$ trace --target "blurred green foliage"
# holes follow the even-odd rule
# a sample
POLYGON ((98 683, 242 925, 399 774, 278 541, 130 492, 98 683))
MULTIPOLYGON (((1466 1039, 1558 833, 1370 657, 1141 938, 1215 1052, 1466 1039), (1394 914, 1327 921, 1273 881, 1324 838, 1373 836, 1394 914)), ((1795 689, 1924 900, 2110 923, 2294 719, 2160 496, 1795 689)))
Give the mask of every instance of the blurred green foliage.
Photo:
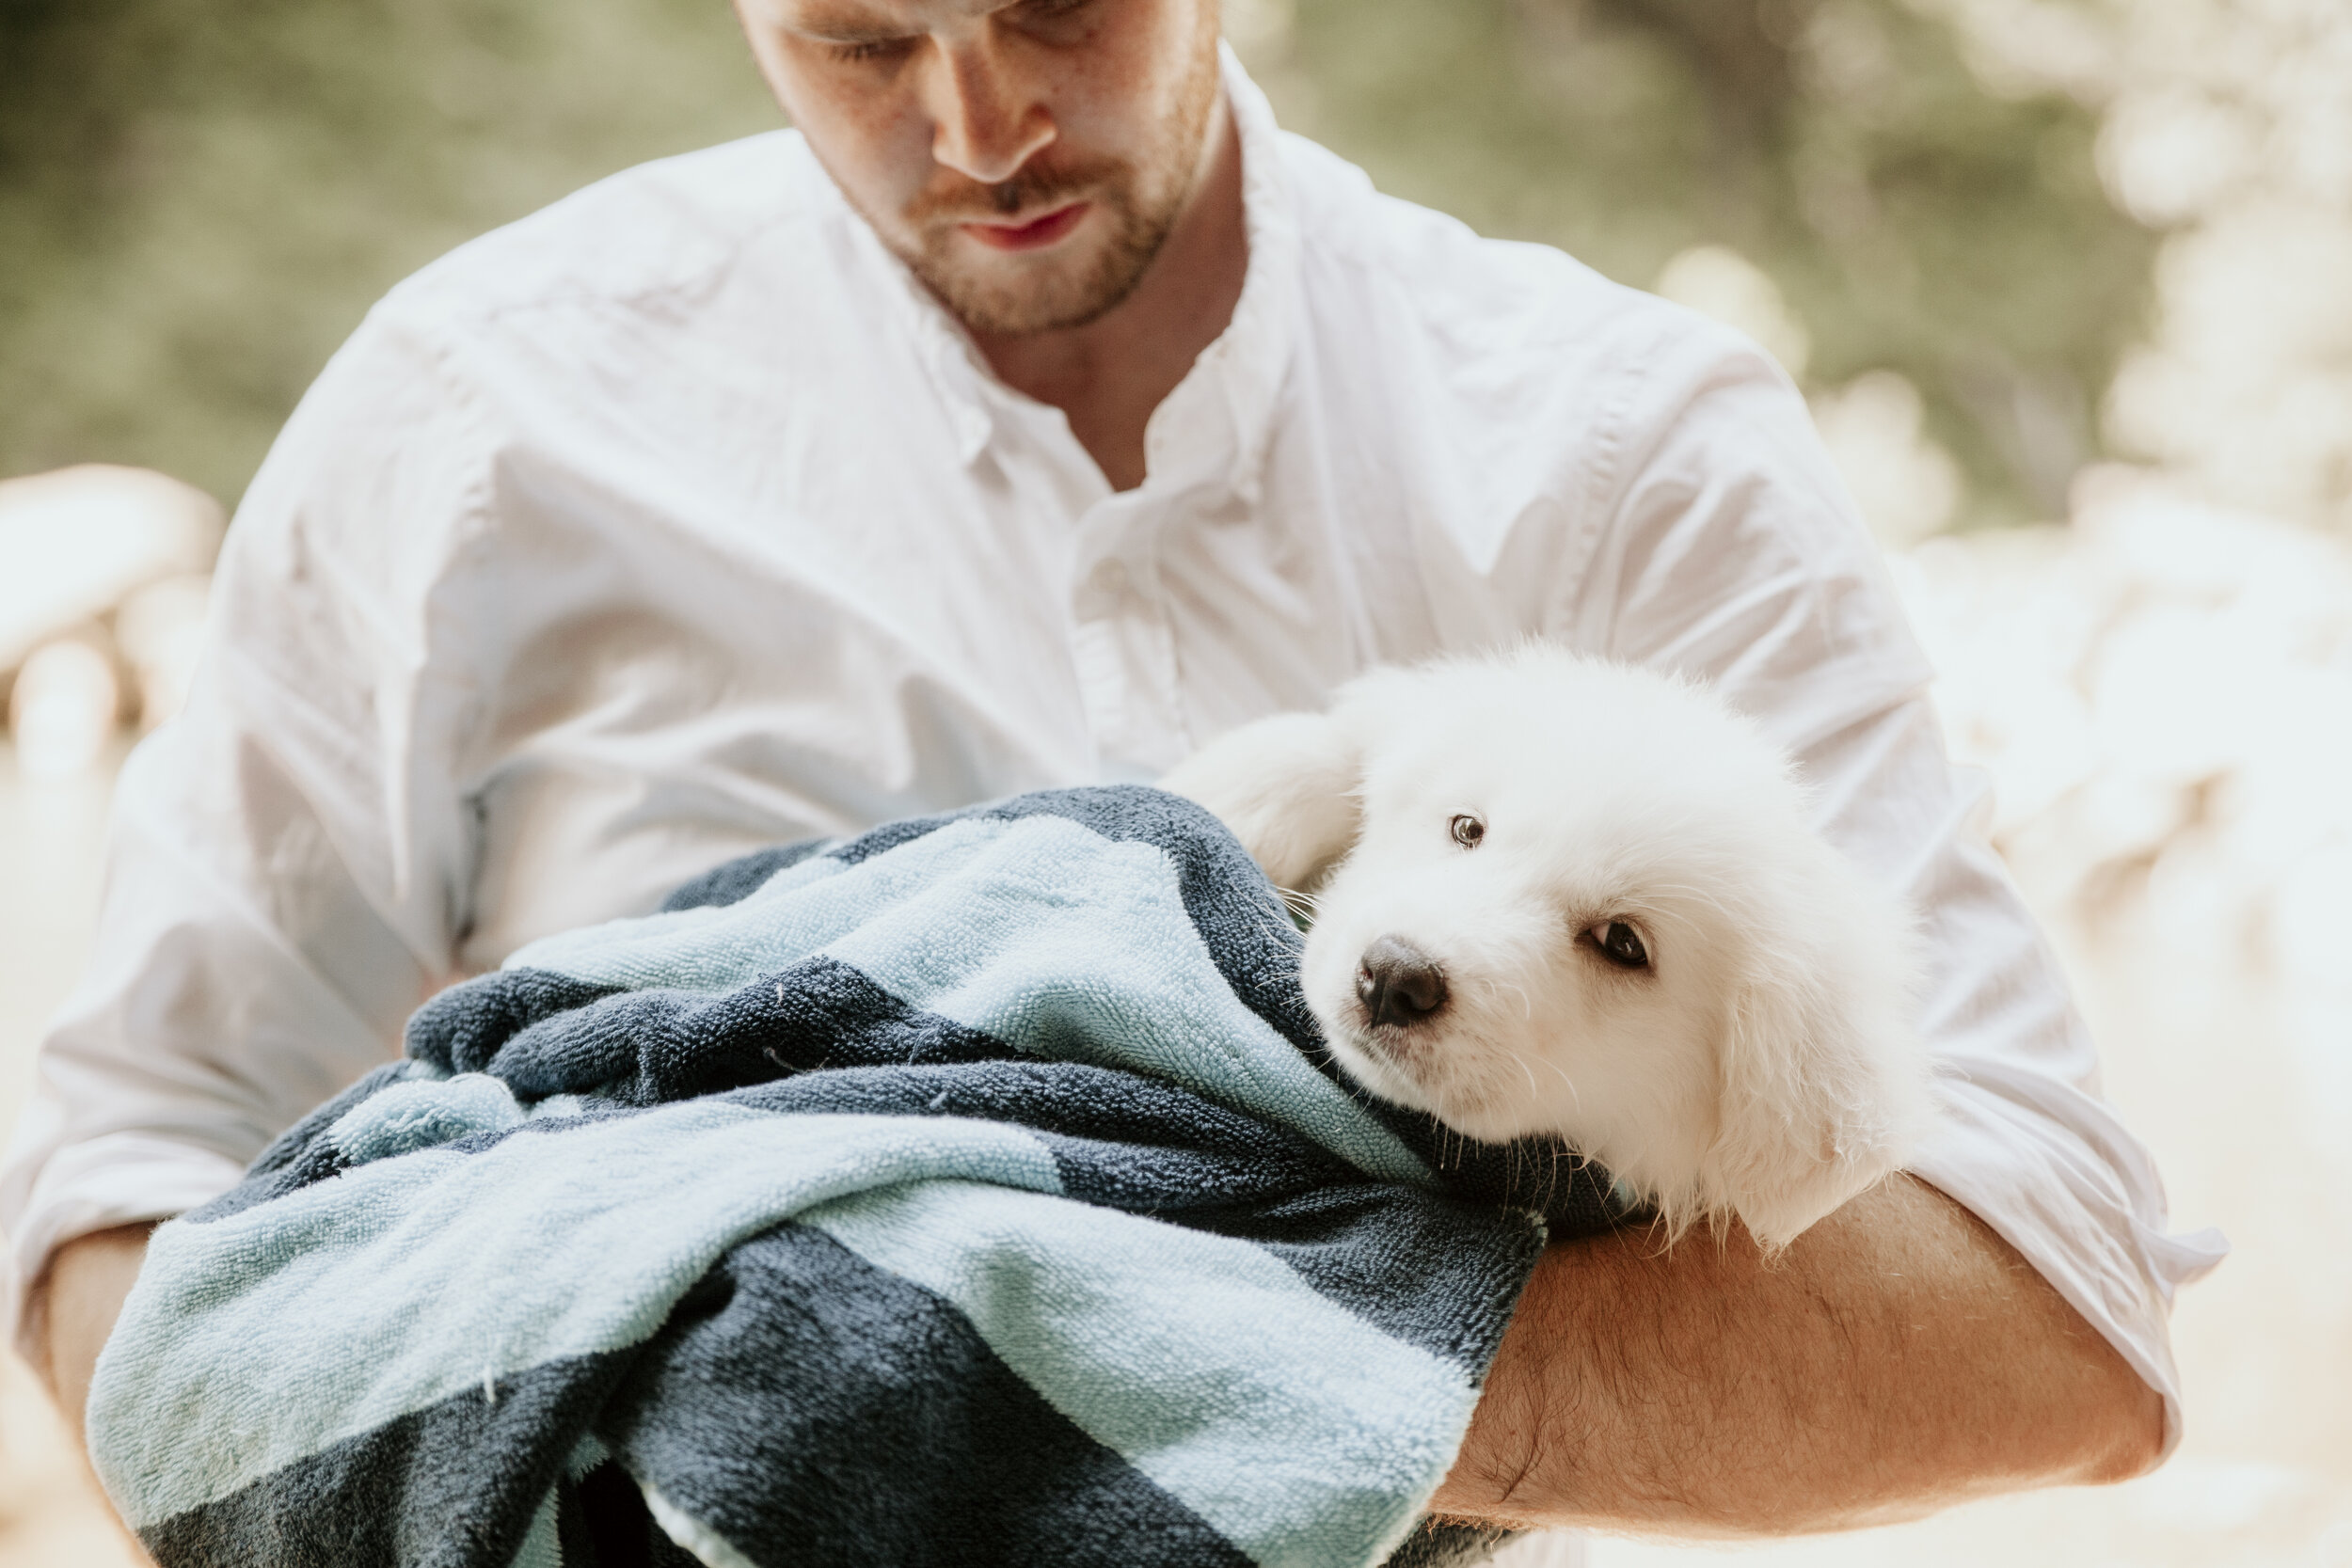
POLYGON ((2066 480, 2096 451, 2094 410, 2122 351, 2146 330, 2155 238, 2113 209, 2093 168, 2096 115, 2066 97, 1995 98, 1972 76, 1947 26, 1897 0, 1256 0, 1273 12, 1263 71, 1286 121, 1363 163, 1386 191, 1454 212, 1486 233, 1554 243, 1619 280, 1648 287, 1674 254, 1699 242, 1730 245, 1772 277, 1813 339, 1808 383, 1832 387, 1874 367, 1900 371, 1922 390, 1931 432, 1961 460, 1970 497, 1963 524, 2062 516, 2066 480))
POLYGON ((96 458, 161 467, 233 502, 294 400, 371 303, 400 277, 457 243, 631 163, 774 126, 779 117, 720 0, 0 0, 0 475, 96 458))
MULTIPOLYGON (((2052 515, 2093 440, 2090 410, 2147 309, 2153 239, 2108 205, 2092 170, 2093 115, 2064 98, 1996 99, 1972 78, 1946 27, 1898 0, 1228 0, 1232 21, 1288 122, 1366 165, 1386 190, 1454 212, 1486 232, 1554 242, 1620 279, 1647 286, 1669 256, 1700 241, 1730 244, 1772 277, 1813 337, 1812 382, 1832 386, 1874 366, 1902 371, 1926 395, 1931 430, 1963 463, 1975 522, 2052 515)), ((721 0, 0 0, 0 474, 95 457, 164 467, 233 500, 293 400, 374 296, 435 253, 614 168, 776 122, 721 0)))

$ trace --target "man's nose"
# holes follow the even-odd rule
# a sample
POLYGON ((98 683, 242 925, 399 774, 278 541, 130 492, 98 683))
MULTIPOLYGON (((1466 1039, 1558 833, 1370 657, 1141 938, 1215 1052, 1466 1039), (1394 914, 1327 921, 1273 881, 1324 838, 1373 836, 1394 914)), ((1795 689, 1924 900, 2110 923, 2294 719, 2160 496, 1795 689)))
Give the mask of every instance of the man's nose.
POLYGON ((1029 84, 987 37, 946 42, 939 52, 932 91, 933 160, 980 183, 994 184, 1011 178, 1034 154, 1054 140, 1057 131, 1048 108, 1029 90, 1029 84))
POLYGON ((1362 955, 1356 978, 1356 991, 1374 1024, 1411 1024, 1431 1016, 1443 1006, 1449 995, 1441 965, 1435 959, 1399 936, 1386 935, 1373 942, 1362 955))

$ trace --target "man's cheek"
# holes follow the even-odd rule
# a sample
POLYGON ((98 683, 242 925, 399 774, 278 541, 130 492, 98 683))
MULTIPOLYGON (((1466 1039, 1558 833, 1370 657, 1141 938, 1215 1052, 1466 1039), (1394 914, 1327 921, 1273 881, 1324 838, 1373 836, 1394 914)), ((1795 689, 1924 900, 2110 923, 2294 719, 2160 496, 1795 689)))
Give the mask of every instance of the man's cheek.
POLYGON ((1048 103, 1057 131, 1057 139, 1070 154, 1091 159, 1107 157, 1133 165, 1147 163, 1181 103, 1185 74, 1174 69, 1182 57, 1159 62, 1156 72, 1140 67, 1132 71, 1070 71, 1041 97, 1048 103))
POLYGON ((788 119, 804 135, 817 157, 859 209, 880 227, 900 228, 898 218, 938 171, 931 155, 932 125, 909 93, 821 80, 796 82, 790 95, 779 94, 788 119))

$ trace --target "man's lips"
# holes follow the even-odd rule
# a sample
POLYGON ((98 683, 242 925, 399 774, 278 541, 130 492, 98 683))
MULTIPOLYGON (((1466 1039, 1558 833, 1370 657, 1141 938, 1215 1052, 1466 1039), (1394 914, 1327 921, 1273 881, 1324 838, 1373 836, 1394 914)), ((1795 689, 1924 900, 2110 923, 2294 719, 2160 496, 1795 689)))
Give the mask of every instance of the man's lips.
POLYGON ((1019 224, 1004 224, 969 220, 958 226, 966 233, 990 247, 1007 251, 1021 251, 1040 248, 1054 244, 1071 232, 1090 210, 1091 203, 1081 199, 1047 213, 1038 218, 1019 224))

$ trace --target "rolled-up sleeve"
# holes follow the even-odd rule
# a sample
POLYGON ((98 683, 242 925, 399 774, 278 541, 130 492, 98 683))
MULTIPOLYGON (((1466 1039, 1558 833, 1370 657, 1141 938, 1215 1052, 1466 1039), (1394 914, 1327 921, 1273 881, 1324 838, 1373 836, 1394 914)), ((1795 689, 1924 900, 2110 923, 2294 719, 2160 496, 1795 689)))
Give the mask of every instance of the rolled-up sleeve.
POLYGON ((1763 354, 1735 336, 1659 311, 1654 334, 1628 345, 1644 395, 1627 400, 1620 470, 1587 567, 1549 612, 1555 633, 1622 658, 1704 677, 1796 752, 1823 832, 1918 911, 1921 1033, 1933 1063, 1943 1115, 1912 1170, 1974 1212, 2020 1252, 2167 1402, 2169 1453, 2183 1427, 2168 1319, 2174 1289, 2213 1268, 2227 1248, 2216 1231, 2173 1237, 2156 1165, 2100 1097, 2097 1057, 2056 959, 1983 831, 1989 800, 1982 776, 1949 765, 1929 692, 1933 673, 1910 633, 1890 580, 1793 388, 1763 354))
POLYGON ((404 1017, 446 973, 469 878, 470 816, 450 768, 472 707, 453 648, 483 633, 484 617, 460 601, 482 436, 433 346, 379 315, 335 358, 292 420, 245 499, 223 553, 200 669, 184 710, 135 751, 117 787, 98 929, 88 966, 40 1046, 32 1097, 0 1171, 0 1225, 11 1243, 5 1311, 13 1316, 53 1249, 79 1234, 183 1211, 229 1188, 274 1134, 396 1049, 404 1017))

